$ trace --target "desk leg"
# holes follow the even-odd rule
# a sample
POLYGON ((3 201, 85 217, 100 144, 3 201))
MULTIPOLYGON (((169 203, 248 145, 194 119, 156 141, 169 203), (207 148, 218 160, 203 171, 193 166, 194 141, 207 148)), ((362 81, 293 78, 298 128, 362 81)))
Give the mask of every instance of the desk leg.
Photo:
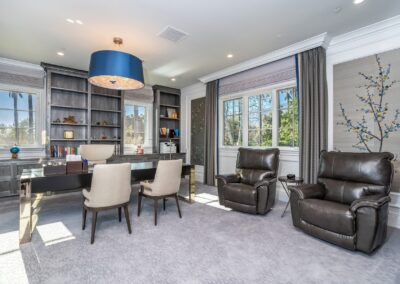
POLYGON ((20 244, 26 243, 31 241, 32 227, 32 205, 31 201, 32 197, 31 188, 31 182, 25 182, 21 183, 20 194, 20 207, 19 230, 19 238, 20 244))
POLYGON ((195 202, 194 199, 196 192, 195 179, 196 181, 195 174, 195 168, 193 165, 190 169, 189 178, 189 184, 188 193, 189 193, 188 197, 183 196, 179 195, 179 197, 181 200, 191 204, 195 202))
POLYGON ((194 199, 196 194, 196 190, 195 179, 196 181, 195 172, 195 168, 193 165, 190 170, 189 183, 189 203, 194 203, 194 199))

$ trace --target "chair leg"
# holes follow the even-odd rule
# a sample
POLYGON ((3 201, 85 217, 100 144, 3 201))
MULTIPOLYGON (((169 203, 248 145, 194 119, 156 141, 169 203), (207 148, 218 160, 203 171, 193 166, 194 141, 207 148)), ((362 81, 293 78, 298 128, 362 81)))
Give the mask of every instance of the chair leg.
POLYGON ((84 206, 83 208, 82 215, 82 230, 85 230, 86 222, 87 210, 84 206))
POLYGON ((166 198, 163 198, 163 209, 165 212, 166 206, 166 198))
POLYGON ((137 212, 139 218, 140 215, 141 207, 141 205, 142 195, 140 191, 138 194, 138 214, 137 212))
POLYGON ((175 197, 176 203, 178 210, 179 217, 182 218, 181 212, 178 199, 178 194, 176 194, 175 197))
POLYGON ((93 244, 94 243, 95 233, 97 218, 97 212, 98 214, 97 210, 93 209, 92 210, 92 223, 91 240, 91 244, 93 244))
POLYGON ((131 226, 130 218, 128 209, 128 205, 126 205, 124 206, 124 210, 125 218, 127 223, 129 235, 130 234, 132 233, 131 226))
POLYGON ((156 227, 157 224, 157 218, 158 204, 158 200, 156 197, 154 200, 154 223, 156 227))
POLYGON ((122 218, 121 207, 120 208, 119 206, 118 211, 119 222, 121 222, 122 218))

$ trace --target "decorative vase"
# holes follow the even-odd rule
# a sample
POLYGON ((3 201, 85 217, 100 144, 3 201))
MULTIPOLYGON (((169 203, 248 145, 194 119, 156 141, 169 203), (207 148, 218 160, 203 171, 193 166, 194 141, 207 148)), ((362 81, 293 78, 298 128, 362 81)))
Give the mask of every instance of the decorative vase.
POLYGON ((18 153, 20 152, 20 148, 16 145, 14 145, 14 146, 10 148, 10 152, 12 155, 11 154, 12 159, 17 159, 18 157, 18 153))

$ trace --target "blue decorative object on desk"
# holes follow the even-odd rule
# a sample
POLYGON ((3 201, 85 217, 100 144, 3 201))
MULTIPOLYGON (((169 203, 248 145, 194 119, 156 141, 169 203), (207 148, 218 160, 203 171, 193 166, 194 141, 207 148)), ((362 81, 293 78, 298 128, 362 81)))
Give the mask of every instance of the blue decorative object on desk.
POLYGON ((12 155, 12 159, 17 159, 18 157, 18 153, 20 152, 20 148, 18 146, 14 145, 14 146, 10 148, 10 152, 12 155))

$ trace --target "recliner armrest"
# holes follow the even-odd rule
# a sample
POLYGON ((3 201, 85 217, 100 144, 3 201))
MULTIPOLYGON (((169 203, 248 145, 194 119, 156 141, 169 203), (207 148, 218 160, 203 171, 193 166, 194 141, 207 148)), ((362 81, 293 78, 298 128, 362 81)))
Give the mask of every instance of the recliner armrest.
POLYGON ((298 198, 301 199, 323 198, 325 191, 323 186, 319 184, 303 184, 299 185, 289 185, 288 188, 291 192, 292 193, 297 194, 298 198))
POLYGON ((233 174, 230 174, 226 175, 219 175, 215 176, 215 178, 224 182, 224 184, 233 183, 239 183, 240 181, 241 180, 239 175, 233 174))
POLYGON ((387 203, 391 200, 390 196, 386 195, 379 194, 375 194, 373 195, 369 195, 356 200, 351 203, 350 208, 351 212, 356 212, 359 208, 364 207, 380 208, 382 206, 387 203))
POLYGON ((264 179, 260 181, 259 181, 253 186, 256 188, 260 187, 261 186, 269 186, 271 184, 276 182, 278 180, 275 178, 271 178, 269 179, 264 179))

